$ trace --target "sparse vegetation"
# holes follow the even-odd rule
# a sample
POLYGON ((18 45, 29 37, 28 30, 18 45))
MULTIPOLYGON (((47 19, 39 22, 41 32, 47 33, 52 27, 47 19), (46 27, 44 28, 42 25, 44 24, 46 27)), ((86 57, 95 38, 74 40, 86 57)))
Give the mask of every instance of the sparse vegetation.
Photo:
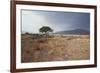
POLYGON ((38 39, 32 39, 33 36, 35 36, 35 33, 32 37, 32 35, 24 34, 26 35, 22 35, 21 38, 21 45, 22 43, 21 49, 22 47, 21 52, 21 62, 37 62, 52 61, 57 61, 72 60, 85 60, 90 58, 90 54, 89 39, 89 35, 69 35, 63 36, 64 35, 59 36, 61 35, 50 37, 46 37, 49 39, 47 40, 46 41, 44 37, 43 39, 41 35, 41 37, 37 36, 38 39))
POLYGON ((47 26, 44 26, 40 28, 39 31, 40 32, 42 32, 42 34, 45 34, 46 38, 49 34, 49 32, 53 32, 53 28, 52 30, 51 28, 47 26))

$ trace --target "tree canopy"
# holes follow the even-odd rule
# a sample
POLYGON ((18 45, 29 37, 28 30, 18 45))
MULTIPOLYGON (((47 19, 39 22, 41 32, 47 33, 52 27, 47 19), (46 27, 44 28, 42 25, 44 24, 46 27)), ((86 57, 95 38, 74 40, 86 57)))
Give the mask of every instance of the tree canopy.
POLYGON ((54 31, 48 26, 44 26, 40 28, 39 31, 40 32, 47 34, 47 33, 52 32, 54 31))

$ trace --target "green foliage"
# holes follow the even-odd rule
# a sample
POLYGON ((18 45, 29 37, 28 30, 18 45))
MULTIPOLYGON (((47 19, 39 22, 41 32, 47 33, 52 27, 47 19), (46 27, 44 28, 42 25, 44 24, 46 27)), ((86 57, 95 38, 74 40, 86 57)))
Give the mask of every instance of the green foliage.
POLYGON ((40 32, 47 34, 50 32, 54 32, 53 31, 50 27, 46 26, 44 26, 40 28, 39 31, 40 32))
POLYGON ((27 32, 25 34, 29 35, 31 33, 27 32))

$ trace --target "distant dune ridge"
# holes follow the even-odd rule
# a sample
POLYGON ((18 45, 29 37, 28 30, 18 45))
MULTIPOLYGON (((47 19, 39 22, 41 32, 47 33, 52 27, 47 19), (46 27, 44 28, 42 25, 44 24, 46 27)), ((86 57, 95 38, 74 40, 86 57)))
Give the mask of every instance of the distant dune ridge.
POLYGON ((71 34, 84 35, 89 35, 91 33, 87 30, 81 29, 77 29, 73 30, 67 30, 69 31, 65 30, 67 31, 61 31, 53 33, 55 34, 71 34))

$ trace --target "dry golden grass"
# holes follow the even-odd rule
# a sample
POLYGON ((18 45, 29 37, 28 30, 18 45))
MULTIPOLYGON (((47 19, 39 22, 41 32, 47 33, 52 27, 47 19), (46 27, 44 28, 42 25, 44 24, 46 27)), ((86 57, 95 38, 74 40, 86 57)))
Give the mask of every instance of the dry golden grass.
POLYGON ((36 39, 32 39, 32 35, 22 35, 21 44, 22 44, 21 49, 21 61, 24 62, 36 62, 51 61, 62 61, 67 60, 65 61, 70 60, 85 60, 90 58, 90 54, 89 39, 89 35, 75 35, 59 36, 49 37, 47 39, 43 38, 36 39))

